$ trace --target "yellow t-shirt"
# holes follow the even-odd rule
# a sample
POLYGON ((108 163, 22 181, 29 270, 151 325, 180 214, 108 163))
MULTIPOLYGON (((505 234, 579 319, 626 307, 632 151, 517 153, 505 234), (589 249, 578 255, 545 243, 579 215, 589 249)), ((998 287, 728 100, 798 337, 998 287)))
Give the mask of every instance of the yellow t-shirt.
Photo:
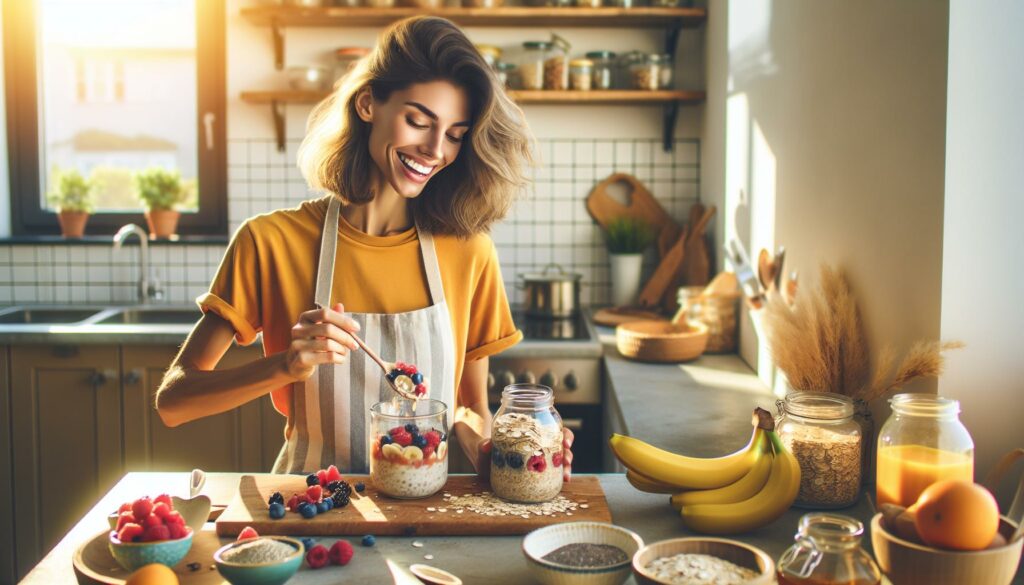
MULTIPOLYGON (((268 356, 286 350, 291 341, 291 330, 302 312, 314 309, 314 294, 321 233, 329 199, 326 197, 248 219, 234 235, 209 291, 196 300, 203 312, 211 311, 233 324, 239 344, 250 344, 262 331, 264 354, 268 356)), ((479 234, 466 239, 435 234, 434 241, 455 342, 455 381, 461 380, 464 363, 496 354, 522 340, 522 334, 513 323, 498 263, 496 251, 489 235, 479 234)), ((396 235, 377 237, 360 232, 341 218, 331 301, 343 303, 346 311, 361 313, 397 313, 428 307, 431 301, 415 227, 396 235)), ((288 416, 291 386, 272 391, 272 400, 277 410, 288 416)))

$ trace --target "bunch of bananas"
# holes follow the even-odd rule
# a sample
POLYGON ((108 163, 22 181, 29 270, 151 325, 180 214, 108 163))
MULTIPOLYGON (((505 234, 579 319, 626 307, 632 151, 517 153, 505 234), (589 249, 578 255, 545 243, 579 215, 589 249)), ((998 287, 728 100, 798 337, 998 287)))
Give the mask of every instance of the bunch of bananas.
POLYGON ((768 524, 780 517, 795 501, 800 485, 800 468, 795 456, 786 449, 774 430, 774 422, 767 410, 756 408, 753 417, 754 430, 749 443, 737 452, 718 458, 694 458, 662 450, 637 439, 616 434, 610 440, 611 448, 619 460, 627 468, 626 479, 639 490, 650 493, 671 494, 671 504, 680 514, 684 525, 693 531, 706 534, 723 535, 746 532, 768 524))

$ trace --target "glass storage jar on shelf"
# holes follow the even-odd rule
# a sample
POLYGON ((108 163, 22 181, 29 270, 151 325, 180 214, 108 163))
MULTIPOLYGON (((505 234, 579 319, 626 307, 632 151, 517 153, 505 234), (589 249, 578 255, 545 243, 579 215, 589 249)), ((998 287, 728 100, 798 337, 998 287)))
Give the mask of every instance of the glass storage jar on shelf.
POLYGON ((605 90, 612 89, 615 85, 615 53, 608 51, 592 51, 585 54, 586 58, 593 62, 592 79, 592 89, 599 90, 605 90))
POLYGON ((592 8, 599 8, 603 6, 603 0, 574 0, 575 6, 579 7, 592 8))
POLYGON ((371 52, 371 49, 364 47, 343 47, 335 50, 335 63, 334 76, 335 80, 340 79, 354 68, 357 63, 371 52))
POLYGON ((544 89, 544 76, 545 62, 553 45, 547 41, 528 41, 523 43, 523 52, 518 66, 520 87, 525 90, 537 90, 544 89))
POLYGON ((974 480, 974 442, 969 432, 959 419, 960 406, 958 401, 927 394, 898 394, 890 400, 892 412, 879 432, 877 455, 876 489, 877 505, 889 503, 908 506, 916 502, 921 492, 932 483, 945 479, 974 480))
POLYGON ((491 439, 492 445, 490 471, 490 482, 493 493, 503 499, 515 502, 535 503, 551 500, 561 492, 563 481, 563 455, 562 420, 554 405, 552 388, 536 384, 512 384, 503 389, 500 407, 493 420, 491 439))
POLYGON ((641 54, 634 57, 629 66, 631 85, 632 89, 654 91, 659 89, 661 82, 661 73, 663 66, 661 54, 641 54))
POLYGON ((544 90, 564 90, 568 88, 569 60, 568 56, 571 46, 567 40, 556 34, 552 34, 549 51, 544 63, 544 90))
POLYGON ((502 56, 502 49, 494 45, 478 44, 476 47, 485 61, 491 69, 496 69, 496 65, 502 56))
POLYGON ((824 392, 792 392, 776 403, 781 414, 777 422, 777 431, 785 446, 795 455, 800 465, 802 479, 795 506, 815 508, 838 508, 850 506, 858 500, 861 488, 863 439, 860 425, 853 420, 854 410, 853 401, 847 396, 824 392))
POLYGON ((428 497, 441 489, 447 481, 448 463, 448 442, 447 405, 443 402, 431 399, 414 401, 398 399, 374 404, 370 411, 371 422, 367 432, 367 442, 370 446, 370 480, 376 489, 382 493, 396 498, 411 499, 428 497))
POLYGON ((570 89, 580 91, 588 91, 592 89, 594 62, 588 59, 572 59, 569 64, 569 80, 570 89))
POLYGON ((846 516, 824 513, 810 513, 801 518, 795 542, 779 559, 777 566, 777 578, 780 585, 877 585, 881 583, 881 573, 871 556, 860 547, 863 531, 862 523, 846 516))
POLYGON ((517 85, 516 76, 516 65, 513 63, 501 61, 501 62, 496 63, 496 74, 500 83, 507 89, 513 88, 517 85))
POLYGON ((658 85, 659 89, 671 89, 673 85, 674 64, 673 63, 672 55, 668 54, 660 54, 659 81, 658 85))

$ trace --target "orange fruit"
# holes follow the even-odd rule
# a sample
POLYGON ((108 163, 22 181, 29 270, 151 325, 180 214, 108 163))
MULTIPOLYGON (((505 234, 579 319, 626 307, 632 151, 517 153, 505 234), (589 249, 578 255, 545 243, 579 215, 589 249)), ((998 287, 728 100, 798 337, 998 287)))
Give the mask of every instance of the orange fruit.
POLYGON ((154 563, 143 566, 130 575, 126 581, 126 585, 179 585, 179 579, 173 570, 162 564, 154 563))
POLYGON ((998 530, 999 518, 998 506, 992 494, 981 486, 964 480, 942 480, 931 485, 923 491, 915 505, 916 509, 915 526, 920 537, 927 545, 938 548, 956 550, 981 550, 989 546, 998 530))

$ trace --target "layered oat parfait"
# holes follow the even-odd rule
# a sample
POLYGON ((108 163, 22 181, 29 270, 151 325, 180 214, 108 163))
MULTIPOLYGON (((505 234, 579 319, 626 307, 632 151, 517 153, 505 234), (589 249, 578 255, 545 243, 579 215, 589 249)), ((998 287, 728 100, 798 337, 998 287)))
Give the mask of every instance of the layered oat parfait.
POLYGON ((508 501, 529 503, 544 502, 552 499, 560 493, 563 482, 563 442, 561 418, 553 406, 553 394, 550 388, 539 385, 516 384, 506 388, 502 395, 502 405, 492 423, 490 481, 494 494, 508 501))
POLYGON ((439 491, 447 481, 448 463, 447 453, 448 449, 447 404, 436 400, 419 400, 415 402, 399 399, 377 403, 371 409, 371 423, 368 440, 371 446, 370 471, 370 480, 379 492, 396 498, 411 499, 427 497, 439 491))

